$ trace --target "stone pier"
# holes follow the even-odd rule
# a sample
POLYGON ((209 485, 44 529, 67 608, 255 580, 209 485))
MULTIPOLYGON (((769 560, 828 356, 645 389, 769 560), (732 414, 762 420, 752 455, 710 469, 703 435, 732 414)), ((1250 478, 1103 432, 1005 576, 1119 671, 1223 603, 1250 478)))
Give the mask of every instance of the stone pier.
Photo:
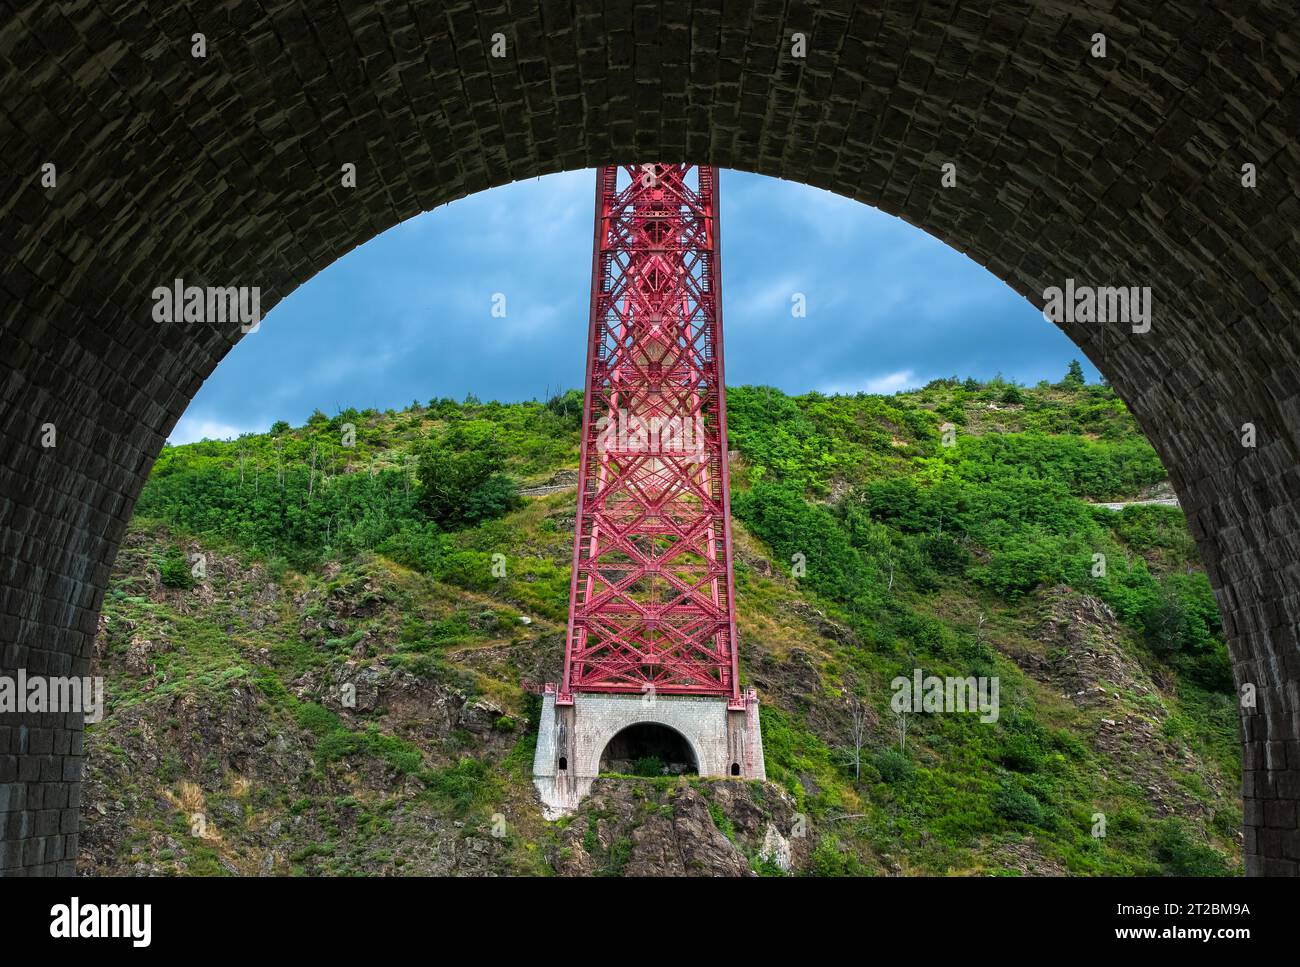
POLYGON ((745 694, 743 709, 729 708, 727 698, 668 695, 574 694, 572 704, 557 704, 555 691, 548 688, 543 697, 534 764, 534 780, 548 820, 574 811, 599 774, 602 755, 611 739, 626 728, 641 724, 658 724, 679 733, 691 749, 699 776, 765 779, 765 773, 757 695, 752 689, 745 694))

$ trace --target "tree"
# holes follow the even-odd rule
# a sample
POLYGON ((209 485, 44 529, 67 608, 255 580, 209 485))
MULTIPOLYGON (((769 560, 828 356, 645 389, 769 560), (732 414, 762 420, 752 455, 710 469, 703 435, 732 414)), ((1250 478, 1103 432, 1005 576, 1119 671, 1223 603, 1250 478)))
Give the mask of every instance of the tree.
POLYGON ((906 744, 909 722, 910 711, 906 709, 895 709, 895 725, 896 731, 899 741, 899 748, 900 752, 906 752, 906 744))
POLYGON ((440 439, 425 443, 419 450, 417 470, 420 486, 416 504, 427 518, 444 527, 470 526, 500 516, 513 508, 517 500, 517 491, 513 481, 497 470, 504 459, 504 453, 495 436, 493 427, 479 420, 468 423, 458 423, 440 439))
POLYGON ((1081 386, 1085 384, 1085 379, 1081 364, 1077 359, 1072 359, 1069 364, 1068 371, 1064 381, 1067 384, 1081 386))
POLYGON ((862 750, 866 744, 873 716, 869 705, 857 693, 848 693, 847 702, 849 714, 849 729, 850 747, 854 769, 854 779, 861 779, 861 770, 862 750))
POLYGON ((581 425, 584 401, 584 396, 582 390, 571 390, 550 397, 545 405, 547 410, 559 417, 567 424, 576 428, 581 425))
POLYGON ((272 425, 270 429, 270 434, 273 436, 279 436, 291 430, 288 422, 283 420, 277 420, 272 425))

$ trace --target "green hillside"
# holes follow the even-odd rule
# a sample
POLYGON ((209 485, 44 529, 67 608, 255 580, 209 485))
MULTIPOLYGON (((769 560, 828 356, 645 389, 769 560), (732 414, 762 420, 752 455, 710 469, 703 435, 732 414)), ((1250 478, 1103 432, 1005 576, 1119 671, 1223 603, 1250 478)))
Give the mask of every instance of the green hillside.
POLYGON ((558 676, 567 607, 581 396, 575 391, 542 404, 435 400, 399 412, 349 411, 237 440, 165 448, 144 490, 109 586, 96 647, 111 714, 89 729, 82 868, 97 872, 324 874, 457 873, 709 873, 928 874, 1233 874, 1240 871, 1240 763, 1230 670, 1213 597, 1178 507, 1148 502, 1110 511, 1096 502, 1161 498, 1168 490, 1161 464, 1112 390, 1071 377, 1053 386, 942 380, 898 396, 787 396, 769 387, 728 390, 742 678, 760 691, 768 781, 607 778, 574 818, 544 822, 529 782, 538 700, 520 684, 558 676), (918 668, 928 675, 997 676, 1000 716, 894 713, 889 682, 918 668), (790 839, 789 856, 774 860, 768 827, 790 839))

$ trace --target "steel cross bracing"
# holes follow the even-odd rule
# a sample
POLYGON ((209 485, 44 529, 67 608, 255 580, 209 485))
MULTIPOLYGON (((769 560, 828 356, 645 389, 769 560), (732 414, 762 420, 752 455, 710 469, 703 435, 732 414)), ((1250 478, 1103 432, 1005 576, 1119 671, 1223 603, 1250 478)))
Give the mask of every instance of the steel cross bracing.
POLYGON ((742 708, 737 670, 720 298, 717 169, 690 165, 648 164, 598 168, 592 292, 577 515, 565 665, 558 702, 569 702, 574 691, 723 695, 742 708))

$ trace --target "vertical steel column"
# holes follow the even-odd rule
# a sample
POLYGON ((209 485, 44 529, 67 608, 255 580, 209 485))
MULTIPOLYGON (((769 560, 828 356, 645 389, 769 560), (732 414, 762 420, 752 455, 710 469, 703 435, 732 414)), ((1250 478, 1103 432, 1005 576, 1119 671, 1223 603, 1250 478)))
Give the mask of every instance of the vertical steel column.
POLYGON ((687 165, 646 164, 598 169, 591 310, 565 668, 557 702, 569 702, 573 692, 647 692, 726 696, 733 707, 742 707, 737 671, 721 321, 717 169, 687 165))

